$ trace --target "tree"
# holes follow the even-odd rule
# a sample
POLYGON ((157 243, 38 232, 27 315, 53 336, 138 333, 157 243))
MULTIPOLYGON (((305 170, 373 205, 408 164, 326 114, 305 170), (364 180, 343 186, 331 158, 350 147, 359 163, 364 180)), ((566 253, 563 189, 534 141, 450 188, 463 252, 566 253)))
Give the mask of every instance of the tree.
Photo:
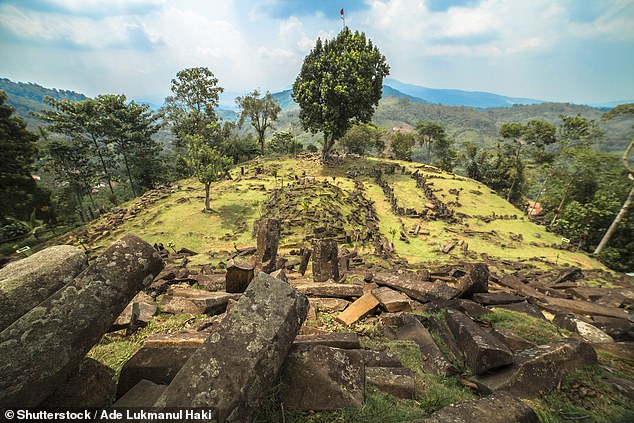
POLYGON ((150 110, 148 105, 139 105, 133 101, 127 104, 125 95, 100 95, 95 99, 103 120, 103 132, 105 136, 114 147, 114 151, 122 157, 132 193, 135 198, 138 194, 132 175, 131 164, 141 166, 146 170, 150 170, 157 157, 150 153, 158 151, 158 147, 151 137, 159 128, 155 123, 157 118, 150 110))
POLYGON ((43 101, 54 109, 47 110, 35 116, 50 123, 49 130, 72 138, 80 138, 94 146, 94 152, 97 156, 103 173, 103 177, 107 180, 110 191, 114 199, 114 191, 112 183, 112 170, 113 164, 109 146, 109 139, 105 136, 103 118, 97 102, 93 99, 88 99, 78 102, 66 100, 56 100, 48 96, 43 101))
POLYGON ((365 33, 352 32, 346 26, 334 39, 323 41, 318 39, 315 46, 305 58, 300 72, 293 86, 292 98, 300 105, 300 119, 304 128, 314 133, 319 131, 323 132, 322 160, 326 161, 337 139, 341 138, 355 122, 369 122, 381 97, 383 78, 389 74, 389 67, 386 63, 385 58, 370 40, 366 40, 365 33))
POLYGON ((370 150, 374 150, 379 155, 383 152, 385 145, 383 138, 385 134, 385 130, 371 122, 369 123, 360 122, 352 126, 340 140, 340 144, 343 146, 347 153, 354 154, 365 155, 370 150))
POLYGON ((272 152, 280 154, 295 154, 302 149, 302 145, 298 143, 295 137, 292 132, 288 131, 276 131, 273 135, 268 147, 272 152))
POLYGON ((221 129, 218 134, 219 140, 219 147, 222 154, 231 158, 232 158, 234 164, 241 163, 250 160, 258 155, 258 148, 252 134, 241 135, 237 126, 234 122, 224 121, 221 129))
POLYGON ((4 92, 0 90, 0 224, 6 223, 7 218, 11 217, 20 220, 28 220, 33 210, 39 215, 43 215, 43 208, 51 206, 48 200, 48 194, 38 187, 31 174, 33 164, 38 150, 36 144, 37 136, 26 129, 26 125, 22 119, 13 115, 13 108, 5 104, 7 96, 4 92))
POLYGON ((188 135, 198 135, 211 145, 213 136, 218 129, 218 119, 215 109, 219 104, 219 94, 225 90, 217 85, 219 81, 207 67, 196 67, 182 70, 177 73, 176 78, 171 80, 171 90, 173 95, 166 97, 162 111, 165 116, 172 124, 172 129, 181 144, 185 142, 188 135))
POLYGON ((440 125, 430 121, 426 122, 419 121, 416 125, 417 129, 420 139, 420 145, 426 147, 427 153, 427 162, 431 164, 431 159, 432 147, 435 143, 444 141, 447 137, 444 127, 440 125))
POLYGON ((217 148, 208 146, 200 135, 186 135, 188 155, 187 164, 193 169, 193 173, 197 178, 205 187, 205 211, 210 210, 209 199, 211 183, 215 182, 223 178, 232 164, 232 160, 219 152, 217 148))
POLYGON ((400 131, 397 131, 392 134, 391 139, 391 143, 390 147, 395 159, 400 160, 410 161, 412 153, 412 148, 415 144, 415 138, 413 134, 409 133, 405 133, 400 131))
POLYGON ((260 93, 257 89, 243 97, 237 97, 236 102, 239 106, 241 110, 239 123, 240 127, 247 118, 256 131, 261 150, 261 154, 264 156, 265 131, 272 126, 273 121, 277 120, 278 115, 281 110, 280 106, 268 90, 262 98, 260 93))
POLYGON ((452 140, 445 136, 436 140, 436 141, 433 145, 434 156, 436 157, 434 164, 444 170, 448 172, 452 172, 457 156, 457 154, 455 150, 451 148, 452 144, 453 144, 452 140))

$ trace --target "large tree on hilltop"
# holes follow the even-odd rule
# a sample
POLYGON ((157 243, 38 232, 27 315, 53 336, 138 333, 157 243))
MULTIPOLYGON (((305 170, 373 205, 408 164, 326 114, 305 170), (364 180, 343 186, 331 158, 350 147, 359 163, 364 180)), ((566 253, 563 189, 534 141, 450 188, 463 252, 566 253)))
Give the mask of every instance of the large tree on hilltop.
POLYGON ((173 95, 166 97, 163 112, 166 117, 172 124, 172 128, 182 145, 186 144, 186 136, 199 135, 210 145, 219 126, 218 119, 215 109, 219 104, 219 94, 225 90, 218 86, 218 80, 207 67, 196 67, 182 70, 177 73, 176 78, 171 80, 171 90, 173 95))
POLYGON ((273 121, 277 120, 278 115, 281 110, 280 106, 270 92, 267 91, 265 95, 261 97, 259 90, 255 90, 243 97, 237 97, 236 102, 239 106, 241 110, 240 119, 240 127, 247 117, 257 133, 258 143, 260 144, 261 154, 264 155, 265 132, 271 126, 273 121))
POLYGON ((314 133, 319 131, 323 132, 322 160, 326 161, 335 141, 344 135, 355 122, 369 122, 382 95, 383 80, 389 73, 389 68, 383 55, 363 33, 353 32, 346 27, 334 39, 323 41, 318 39, 314 48, 305 58, 300 72, 293 86, 293 98, 300 106, 300 119, 304 128, 314 133))

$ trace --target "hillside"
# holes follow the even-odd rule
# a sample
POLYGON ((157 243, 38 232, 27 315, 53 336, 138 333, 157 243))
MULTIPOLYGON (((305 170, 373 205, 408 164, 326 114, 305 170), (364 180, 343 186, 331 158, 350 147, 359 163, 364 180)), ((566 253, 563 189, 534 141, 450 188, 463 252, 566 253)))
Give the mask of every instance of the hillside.
POLYGON ((404 162, 353 158, 345 160, 337 167, 321 166, 316 156, 304 155, 298 160, 290 158, 256 160, 244 165, 245 176, 241 176, 239 167, 232 171, 233 180, 222 182, 212 187, 211 203, 212 213, 202 213, 203 193, 201 185, 193 180, 182 181, 176 189, 148 193, 71 235, 66 241, 76 243, 77 237, 83 238, 87 248, 99 250, 126 232, 133 231, 150 243, 174 243, 177 249, 185 248, 202 253, 198 260, 209 260, 209 254, 220 254, 255 245, 253 225, 261 216, 280 218, 282 222, 281 247, 285 252, 304 247, 316 229, 324 227, 350 249, 358 249, 360 253, 392 260, 404 260, 410 263, 433 262, 448 262, 465 259, 478 259, 483 255, 500 260, 525 261, 538 266, 546 264, 567 264, 589 268, 602 268, 598 262, 582 253, 563 250, 561 238, 528 221, 522 212, 478 182, 439 171, 433 167, 404 162), (415 173, 423 177, 416 186, 415 173))

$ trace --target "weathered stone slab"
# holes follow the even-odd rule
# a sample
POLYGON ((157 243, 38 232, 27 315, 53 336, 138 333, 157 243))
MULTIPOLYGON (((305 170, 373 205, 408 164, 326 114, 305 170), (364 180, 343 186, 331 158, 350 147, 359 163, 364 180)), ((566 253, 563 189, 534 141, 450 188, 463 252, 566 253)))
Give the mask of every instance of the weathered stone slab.
POLYGON ((280 393, 280 398, 286 407, 293 409, 322 411, 343 408, 362 408, 364 401, 365 377, 365 368, 360 354, 354 351, 339 349, 317 345, 315 346, 301 346, 293 348, 286 359, 281 375, 283 389, 280 393))
POLYGON ((151 297, 143 292, 139 292, 127 306, 121 314, 116 319, 113 326, 117 328, 125 327, 131 324, 133 320, 137 323, 147 324, 153 319, 158 309, 157 305, 153 301, 151 297), (139 312, 138 316, 133 316, 133 305, 138 303, 139 312))
POLYGON ((277 375, 306 315, 308 308, 308 299, 293 289, 290 285, 263 273, 259 273, 250 284, 242 296, 232 307, 218 327, 188 360, 156 403, 156 407, 203 407, 216 410, 218 421, 236 422, 249 421, 274 382, 277 375))
POLYGON ((618 341, 630 341, 634 340, 634 324, 628 320, 599 316, 594 316, 591 322, 592 324, 606 333, 614 339, 618 341))
POLYGON ((517 312, 526 314, 530 316, 544 320, 547 320, 539 307, 525 301, 520 303, 500 304, 495 306, 495 308, 498 308, 510 310, 517 312))
POLYGON ((390 352, 384 351, 378 351, 362 349, 355 350, 360 353, 366 368, 371 367, 402 367, 402 364, 396 354, 390 352))
POLYGON ((125 363, 121 371, 117 388, 117 396, 121 397, 142 380, 147 380, 157 384, 168 385, 173 379, 177 373, 196 350, 197 346, 168 348, 162 347, 143 347, 125 363))
POLYGON ((498 423, 538 423, 539 419, 536 413, 527 405, 520 400, 504 393, 496 393, 496 394, 482 398, 464 401, 459 403, 450 405, 440 410, 433 413, 431 417, 421 420, 417 420, 411 423, 473 423, 477 422, 498 423))
POLYGON ((463 352, 467 363, 475 374, 481 374, 489 370, 513 363, 513 354, 504 344, 481 327, 467 316, 455 310, 447 310, 446 315, 446 321, 459 347, 463 352))
POLYGON ((204 343, 209 335, 209 333, 197 332, 181 332, 179 333, 161 333, 148 336, 145 340, 143 346, 150 348, 165 348, 188 347, 197 347, 204 343))
POLYGON ((310 303, 314 305, 317 310, 322 311, 331 311, 329 312, 338 311, 343 311, 350 303, 350 302, 341 298, 327 298, 311 297, 309 299, 310 303))
POLYGON ((321 345, 343 349, 360 349, 361 347, 358 335, 354 332, 333 332, 329 333, 324 333, 308 335, 298 335, 293 342, 294 345, 321 345))
POLYGON ((325 238, 323 239, 316 239, 313 249, 313 255, 312 268, 313 278, 315 282, 324 282, 330 279, 337 281, 339 280, 338 257, 338 249, 336 240, 333 238, 325 238))
POLYGON ((369 314, 377 308, 380 303, 372 293, 366 293, 352 303, 342 312, 336 317, 336 321, 347 325, 351 325, 369 314))
POLYGON ((372 293, 386 311, 393 313, 403 311, 411 311, 411 307, 409 302, 409 298, 403 294, 388 287, 384 286, 379 288, 373 289, 372 293))
POLYGON ((273 219, 267 218, 260 222, 257 232, 257 242, 256 263, 256 267, 267 274, 275 270, 280 234, 280 221, 277 219, 273 219))
POLYGON ((579 334, 585 341, 593 343, 614 342, 614 339, 603 331, 583 319, 577 317, 573 314, 561 312, 556 314, 553 323, 563 328, 579 334))
POLYGON ((537 346, 534 343, 524 339, 516 335, 510 331, 502 328, 496 329, 491 329, 491 333, 503 343, 514 353, 537 346))
POLYGON ((413 372, 411 369, 402 367, 365 367, 366 384, 371 384, 376 386, 381 390, 400 398, 409 399, 415 399, 416 393, 416 386, 413 372))
POLYGON ((417 318, 412 315, 404 314, 391 316, 383 321, 393 328, 395 337, 400 340, 406 340, 413 341, 420 349, 422 361, 422 369, 427 373, 443 376, 448 376, 458 372, 445 356, 436 344, 431 334, 417 318))
POLYGON ((29 311, 0 334, 0 403, 8 407, 35 407, 57 388, 79 364, 90 348, 100 340, 138 291, 147 286, 163 267, 162 259, 151 246, 133 234, 127 234, 109 247, 69 284, 29 311))
POLYGON ((151 408, 157 400, 164 392, 167 387, 168 386, 156 384, 147 380, 141 380, 123 396, 113 404, 112 408, 116 409, 131 408, 151 408))
POLYGON ((541 345, 521 352, 516 355, 514 364, 508 368, 489 375, 474 376, 470 380, 476 383, 481 392, 488 394, 492 392, 503 390, 517 397, 526 398, 534 397, 553 388, 568 374, 591 364, 597 363, 597 356, 595 350, 590 344, 574 339, 569 338, 545 345, 541 345))
POLYGON ((111 368, 92 359, 88 358, 84 358, 77 372, 62 384, 48 397, 40 404, 40 407, 49 408, 103 408, 109 404, 116 391, 116 384, 114 380, 115 372, 111 368))
POLYGON ((225 291, 229 293, 240 293, 244 292, 254 277, 254 266, 247 262, 236 259, 232 259, 227 262, 225 291))
POLYGON ((488 292, 488 285, 489 271, 488 266, 484 263, 467 263, 465 268, 466 274, 459 279, 456 287, 461 291, 461 297, 465 298, 469 298, 476 293, 484 293, 488 292))
POLYGON ((461 291, 455 288, 453 288, 442 282, 427 282, 421 281, 417 275, 405 272, 400 274, 396 273, 381 272, 374 275, 373 281, 380 285, 385 285, 402 292, 412 298, 422 302, 426 302, 436 300, 447 300, 455 298, 459 296, 461 291))
POLYGON ((296 284, 295 287, 298 291, 306 295, 312 296, 323 297, 348 298, 361 297, 363 294, 363 287, 359 285, 349 284, 325 283, 304 283, 300 284, 296 284))
POLYGON ((181 313, 202 314, 214 315, 224 313, 230 300, 237 300, 242 294, 221 292, 212 292, 196 289, 179 287, 179 290, 168 290, 168 294, 164 296, 161 302, 161 309, 163 312, 177 314, 181 313))
POLYGON ((471 300, 459 298, 457 298, 450 300, 445 300, 433 301, 423 304, 423 310, 425 311, 434 313, 444 309, 451 308, 460 311, 464 313, 473 319, 478 319, 483 315, 491 313, 491 310, 471 300))
POLYGON ((275 271, 270 273, 271 276, 281 280, 285 282, 288 282, 288 277, 287 277, 285 269, 279 269, 275 271))
POLYGON ((525 301, 525 297, 523 297, 504 292, 492 292, 488 293, 477 293, 473 295, 473 301, 483 305, 497 305, 502 304, 517 303, 525 301))
POLYGON ((20 317, 36 306, 65 285, 71 282, 76 275, 86 266, 86 257, 82 249, 68 245, 61 245, 47 248, 28 257, 8 264, 0 270, 0 332, 6 328, 20 317))

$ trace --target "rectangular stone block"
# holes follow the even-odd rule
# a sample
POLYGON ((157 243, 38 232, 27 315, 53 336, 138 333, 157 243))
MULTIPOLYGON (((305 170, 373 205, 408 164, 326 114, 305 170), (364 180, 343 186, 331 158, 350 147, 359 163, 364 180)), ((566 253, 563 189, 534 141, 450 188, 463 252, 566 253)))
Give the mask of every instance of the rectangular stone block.
POLYGON ((409 299, 407 296, 386 286, 378 288, 372 290, 372 294, 376 297, 380 304, 386 311, 391 313, 403 311, 411 311, 409 299))
POLYGON ((356 322, 370 313, 379 305, 379 301, 370 292, 362 296, 352 303, 342 312, 336 317, 337 321, 347 325, 350 325, 356 322))

